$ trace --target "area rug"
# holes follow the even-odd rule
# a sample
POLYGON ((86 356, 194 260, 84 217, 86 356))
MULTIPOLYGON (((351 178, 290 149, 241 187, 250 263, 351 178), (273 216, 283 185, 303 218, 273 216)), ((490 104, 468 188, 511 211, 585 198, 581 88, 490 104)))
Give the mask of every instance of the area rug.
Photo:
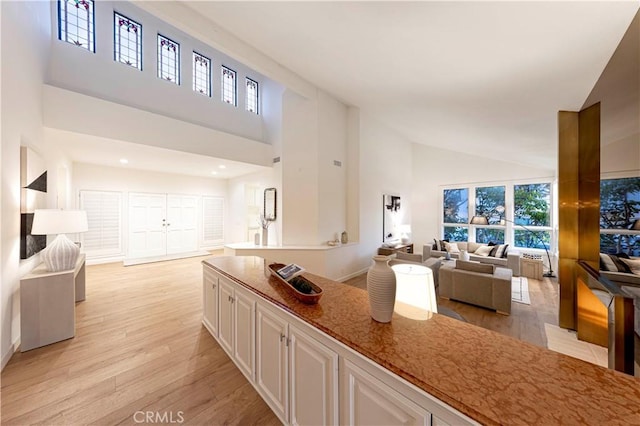
POLYGON ((577 335, 575 331, 568 330, 546 323, 544 324, 547 341, 547 348, 554 351, 598 365, 605 367, 608 365, 608 349, 603 347, 583 341, 577 339, 577 335))
POLYGON ((530 305, 530 298, 528 288, 528 281, 526 277, 512 277, 512 301, 515 302, 530 305))

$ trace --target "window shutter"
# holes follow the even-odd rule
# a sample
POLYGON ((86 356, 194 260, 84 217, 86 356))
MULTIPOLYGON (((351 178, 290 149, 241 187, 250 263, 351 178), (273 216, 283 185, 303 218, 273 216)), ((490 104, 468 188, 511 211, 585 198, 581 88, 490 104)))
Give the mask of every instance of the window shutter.
POLYGON ((212 246, 224 244, 224 228, 223 224, 224 214, 224 197, 203 197, 203 246, 212 246))
POLYGON ((80 234, 81 238, 82 246, 88 257, 97 257, 122 254, 122 250, 121 237, 122 233, 121 224, 121 194, 117 192, 99 191, 80 191, 80 209, 87 211, 88 228, 87 232, 80 234))

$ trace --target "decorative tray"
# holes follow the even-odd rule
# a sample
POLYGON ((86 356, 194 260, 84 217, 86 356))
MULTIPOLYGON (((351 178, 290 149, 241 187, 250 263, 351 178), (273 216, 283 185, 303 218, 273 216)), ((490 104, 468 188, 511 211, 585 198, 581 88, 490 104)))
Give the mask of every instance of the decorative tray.
POLYGON ((286 266, 285 264, 273 263, 268 266, 271 274, 273 276, 280 282, 281 282, 290 294, 303 303, 308 304, 316 304, 322 296, 323 292, 322 288, 321 288, 301 275, 296 276, 290 279, 290 283, 278 275, 276 271, 286 266), (306 289, 308 293, 303 291, 306 289))

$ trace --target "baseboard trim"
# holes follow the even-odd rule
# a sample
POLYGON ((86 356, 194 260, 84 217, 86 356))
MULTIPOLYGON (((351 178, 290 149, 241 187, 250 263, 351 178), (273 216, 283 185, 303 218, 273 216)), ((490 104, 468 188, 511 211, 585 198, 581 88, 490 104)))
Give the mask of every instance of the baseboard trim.
POLYGON ((342 282, 346 281, 357 276, 367 272, 369 268, 370 267, 368 267, 361 270, 354 272, 343 277, 338 278, 334 281, 342 282))
POLYGON ((2 356, 0 371, 4 370, 5 367, 8 363, 12 357, 14 353, 18 351, 21 341, 19 337, 18 338, 11 346, 10 349, 7 353, 2 356))

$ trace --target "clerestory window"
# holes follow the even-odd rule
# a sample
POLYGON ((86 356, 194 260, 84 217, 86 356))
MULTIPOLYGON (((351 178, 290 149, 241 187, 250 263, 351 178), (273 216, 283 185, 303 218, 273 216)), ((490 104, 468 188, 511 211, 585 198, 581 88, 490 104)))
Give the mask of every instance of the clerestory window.
POLYGON ((59 40, 65 41, 88 50, 95 53, 94 1, 92 0, 58 0, 58 36, 59 40))

